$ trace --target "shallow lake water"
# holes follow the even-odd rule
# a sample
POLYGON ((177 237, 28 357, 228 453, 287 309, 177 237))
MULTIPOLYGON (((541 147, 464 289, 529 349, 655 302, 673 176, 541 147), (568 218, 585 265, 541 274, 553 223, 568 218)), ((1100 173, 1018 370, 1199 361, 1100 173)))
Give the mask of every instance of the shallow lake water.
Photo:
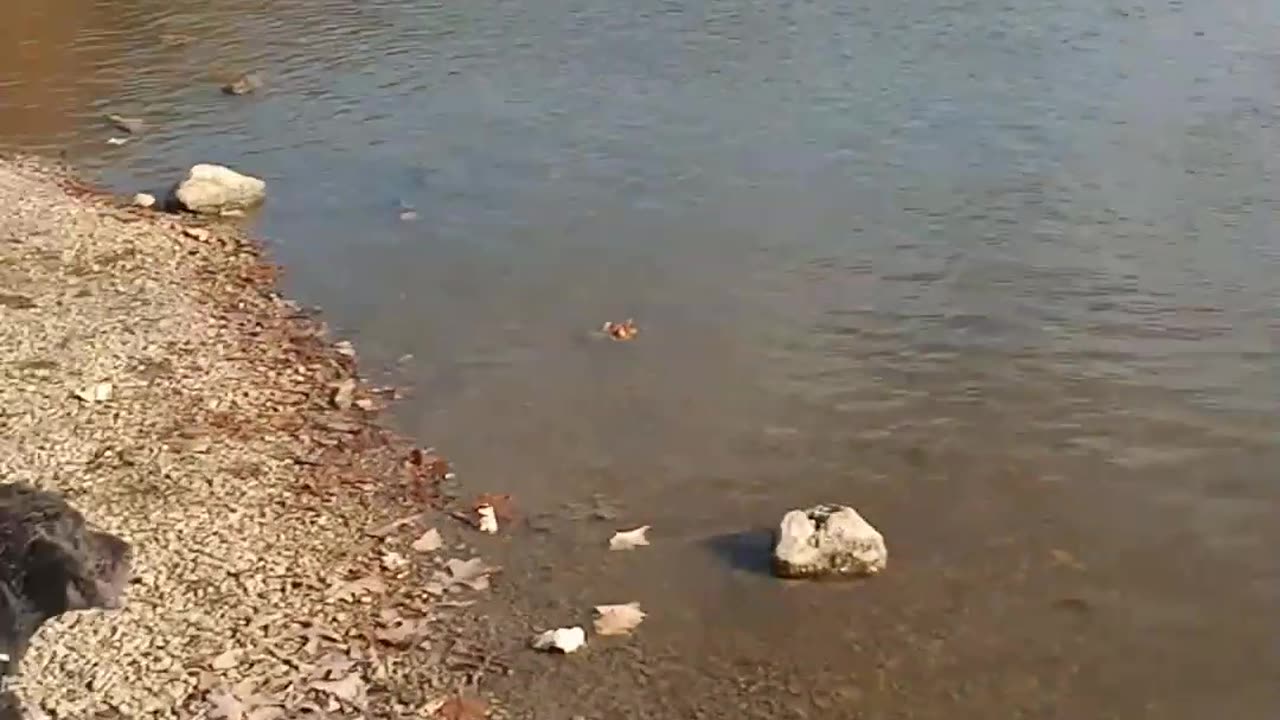
POLYGON ((1280 261, 1280 5, 1256 0, 1219 4, 1145 0, 1020 0, 623 3, 616 0, 426 2, 9 0, 0 20, 0 148, 64 154, 117 191, 162 190, 194 162, 220 162, 268 179, 269 202, 245 222, 269 241, 295 298, 322 306, 335 329, 414 392, 396 411, 400 426, 456 461, 465 493, 513 492, 523 522, 476 545, 505 570, 488 603, 518 672, 493 686, 515 716, 543 718, 1274 718, 1280 715, 1280 261), (852 503, 887 535, 891 560, 884 576, 854 584, 785 584, 768 576, 769 531, 787 509, 821 501, 852 503), (546 657, 521 648, 533 628, 589 622, 591 605, 636 600, 650 614, 633 639, 596 638, 582 656, 546 657), (651 524, 652 546, 624 554, 604 549, 614 529, 651 524), (267 87, 251 97, 222 96, 218 84, 244 70, 262 71, 267 87), (633 317, 642 331, 631 344, 593 338, 601 322, 633 317), (147 130, 116 147, 106 112, 145 118, 147 130))

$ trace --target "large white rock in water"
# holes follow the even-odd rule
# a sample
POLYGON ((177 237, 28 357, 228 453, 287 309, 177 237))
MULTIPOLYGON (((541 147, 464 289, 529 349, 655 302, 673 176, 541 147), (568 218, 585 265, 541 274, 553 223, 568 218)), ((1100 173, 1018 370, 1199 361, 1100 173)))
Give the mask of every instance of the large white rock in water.
POLYGON ((792 510, 783 517, 775 541, 773 556, 773 568, 776 575, 786 578, 850 577, 872 575, 884 570, 887 563, 887 549, 882 534, 850 507, 837 505, 820 505, 804 510, 792 510))
POLYGON ((226 167, 212 164, 197 164, 189 170, 187 176, 174 187, 171 195, 178 205, 191 212, 213 214, 246 209, 260 203, 264 199, 266 184, 263 180, 239 173, 226 167))

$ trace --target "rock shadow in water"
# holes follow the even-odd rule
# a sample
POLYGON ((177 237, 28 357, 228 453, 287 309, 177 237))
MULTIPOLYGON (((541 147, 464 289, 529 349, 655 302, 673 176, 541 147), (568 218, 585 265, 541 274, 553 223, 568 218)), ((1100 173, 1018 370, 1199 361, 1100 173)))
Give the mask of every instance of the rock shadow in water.
POLYGON ((759 575, 772 576, 771 557, 774 539, 773 529, 761 528, 712 536, 704 540, 703 544, 733 569, 759 575))

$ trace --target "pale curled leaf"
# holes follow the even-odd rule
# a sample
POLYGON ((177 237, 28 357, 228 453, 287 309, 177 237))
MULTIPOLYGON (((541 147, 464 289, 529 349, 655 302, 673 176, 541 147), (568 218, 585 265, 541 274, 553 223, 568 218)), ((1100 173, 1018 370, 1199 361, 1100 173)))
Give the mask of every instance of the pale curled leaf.
POLYGON ((210 661, 210 667, 214 670, 224 670, 229 669, 238 664, 240 655, 240 650, 232 649, 219 654, 210 661))
POLYGON ((436 528, 431 528, 425 532, 411 544, 411 548, 417 552, 431 552, 440 549, 443 545, 443 540, 439 532, 436 528))
POLYGON ((333 385, 334 389, 331 400, 335 408, 344 410, 350 408, 353 402, 356 385, 355 379, 351 378, 347 378, 333 385))
POLYGON ((609 545, 611 550, 627 550, 642 546, 647 546, 650 544, 647 538, 647 532, 651 527, 646 525, 635 529, 627 531, 617 531, 610 540, 609 545))
POLYGON ((594 621, 596 632, 601 635, 615 635, 628 634, 643 621, 646 616, 637 602, 616 605, 601 605, 594 608, 597 615, 594 621))
POLYGON ((212 720, 244 720, 245 708, 242 702, 233 694, 225 690, 219 690, 207 694, 207 700, 211 706, 207 716, 212 720))
POLYGON ((488 567, 481 558, 473 558, 466 561, 451 558, 446 564, 452 584, 463 584, 474 590, 480 591, 488 589, 489 585, 488 575, 494 570, 488 567))

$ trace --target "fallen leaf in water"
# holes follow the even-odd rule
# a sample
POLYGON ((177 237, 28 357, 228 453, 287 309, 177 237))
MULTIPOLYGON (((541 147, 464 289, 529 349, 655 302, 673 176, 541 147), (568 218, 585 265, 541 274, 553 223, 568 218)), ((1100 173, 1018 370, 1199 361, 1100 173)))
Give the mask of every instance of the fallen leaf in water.
POLYGON ((596 617, 594 621, 596 632, 601 635, 616 635, 627 634, 642 622, 646 615, 641 609, 638 601, 619 605, 603 605, 595 607, 596 617))
POLYGON ((376 407, 375 402, 369 398, 361 398, 354 401, 354 405, 364 412, 372 412, 376 407))
POLYGON ((604 323, 601 330, 611 338, 618 341, 628 341, 634 338, 638 335, 638 328, 632 319, 628 319, 620 323, 611 321, 604 323))
POLYGON ((127 133, 133 134, 141 132, 145 128, 145 124, 142 119, 137 118, 127 117, 115 114, 109 114, 106 119, 116 128, 127 133))
POLYGON ((545 631, 534 636, 530 641, 530 645, 533 649, 548 652, 573 653, 586 644, 586 635, 584 629, 576 627, 557 628, 545 631))
POLYGON ((245 711, 243 703, 233 694, 225 690, 219 690, 208 694, 206 698, 212 707, 207 716, 212 720, 243 720, 245 711))
POLYGON ((354 378, 347 378, 333 385, 334 389, 331 401, 335 408, 344 410, 350 408, 353 402, 356 386, 356 382, 354 378))
POLYGON ((483 699, 462 694, 447 699, 437 712, 437 716, 445 720, 483 720, 487 715, 489 704, 483 699))
POLYGON ((259 73, 253 72, 249 72, 241 75, 232 81, 227 83, 221 87, 222 92, 229 95, 245 95, 255 92, 263 86, 263 78, 259 73))
POLYGON ((99 382, 76 391, 74 394, 80 400, 91 403, 96 402, 103 402, 108 400, 112 397, 113 391, 113 385, 108 382, 99 382))
POLYGON ((1051 549, 1050 554, 1052 559, 1055 564, 1060 565, 1081 571, 1087 569, 1084 564, 1068 551, 1060 549, 1051 549))
POLYGON ((425 532, 411 544, 411 548, 415 551, 420 552, 431 552, 440 549, 443 545, 442 537, 437 529, 431 528, 425 532))
POLYGON ((223 670, 230 669, 239 663, 240 650, 231 649, 224 652, 213 658, 210 662, 210 667, 215 670, 223 670))
POLYGON ((628 531, 617 531, 610 540, 609 544, 610 550, 627 550, 642 546, 647 546, 651 543, 647 540, 646 533, 651 527, 647 525, 628 531))
POLYGON ((364 706, 366 687, 365 682, 356 674, 351 674, 339 680, 327 681, 314 681, 310 684, 312 688, 336 697, 353 705, 364 706))
POLYGON ((421 475, 435 479, 442 479, 451 475, 451 468, 448 460, 430 448, 426 449, 415 448, 410 451, 408 459, 409 464, 417 469, 421 475))
POLYGON ((333 347, 336 349, 339 354, 349 357, 355 356, 355 349, 351 342, 346 340, 342 340, 334 343, 333 347))
POLYGON ((488 567, 481 558, 474 558, 464 561, 456 559, 447 560, 446 566, 452 583, 465 585, 476 591, 483 591, 489 588, 489 575, 493 569, 488 567))
POLYGON ((513 521, 515 516, 513 496, 509 494, 483 493, 478 495, 473 503, 473 507, 478 510, 481 506, 488 505, 494 510, 496 518, 506 523, 513 521))
POLYGON ((326 597, 331 600, 350 600, 357 596, 367 594, 379 594, 385 592, 386 587, 380 578, 373 576, 368 576, 359 579, 337 583, 326 592, 326 597))
POLYGON ((126 144, 131 140, 128 138, 122 138, 112 137, 107 139, 107 144, 115 146, 121 146, 126 144))

